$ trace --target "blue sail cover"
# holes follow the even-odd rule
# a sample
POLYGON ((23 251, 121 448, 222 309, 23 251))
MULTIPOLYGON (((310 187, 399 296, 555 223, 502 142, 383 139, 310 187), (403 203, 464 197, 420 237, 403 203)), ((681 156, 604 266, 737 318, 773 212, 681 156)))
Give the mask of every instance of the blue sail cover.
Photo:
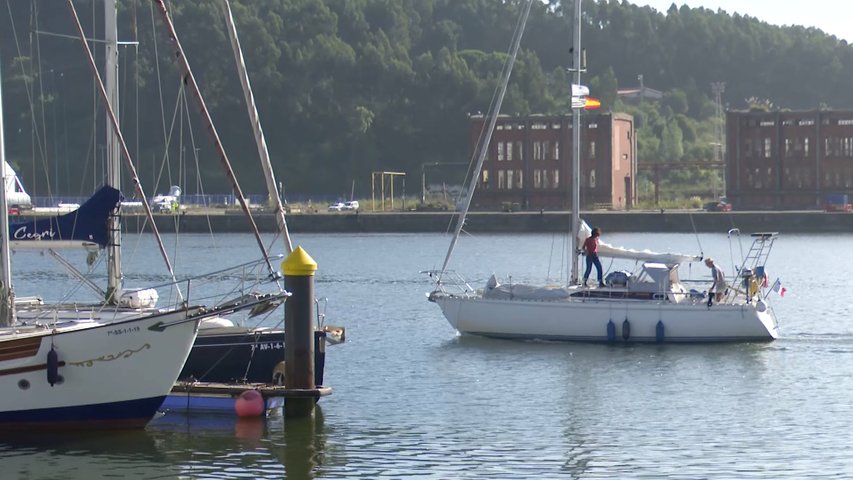
POLYGON ((9 224, 9 233, 11 242, 33 242, 76 241, 88 243, 95 243, 104 248, 108 242, 108 228, 107 221, 114 210, 119 206, 122 196, 120 191, 109 186, 104 186, 75 211, 63 215, 13 224, 9 224))

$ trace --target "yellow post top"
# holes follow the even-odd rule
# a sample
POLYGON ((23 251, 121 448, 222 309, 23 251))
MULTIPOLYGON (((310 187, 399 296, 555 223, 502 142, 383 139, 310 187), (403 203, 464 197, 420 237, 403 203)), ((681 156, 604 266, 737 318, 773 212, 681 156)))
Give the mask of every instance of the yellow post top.
POLYGON ((281 268, 285 276, 313 276, 317 269, 317 264, 314 260, 301 246, 297 246, 292 252, 281 264, 281 268))

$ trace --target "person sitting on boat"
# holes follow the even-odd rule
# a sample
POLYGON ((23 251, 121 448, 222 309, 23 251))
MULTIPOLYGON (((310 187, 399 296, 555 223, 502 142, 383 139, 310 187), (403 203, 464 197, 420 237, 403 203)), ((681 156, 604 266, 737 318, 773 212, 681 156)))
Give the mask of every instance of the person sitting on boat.
POLYGON ((596 227, 592 229, 591 236, 584 241, 582 249, 585 253, 586 257, 586 269, 582 279, 585 286, 587 282, 593 265, 596 267, 599 287, 604 287, 603 278, 602 266, 598 256, 599 239, 600 235, 600 229, 596 227))
POLYGON ((707 267, 711 269, 713 278, 713 283, 709 290, 708 306, 712 305, 712 300, 718 303, 722 301, 725 292, 727 288, 727 286, 724 273, 720 267, 716 265, 713 259, 709 257, 704 262, 707 267))

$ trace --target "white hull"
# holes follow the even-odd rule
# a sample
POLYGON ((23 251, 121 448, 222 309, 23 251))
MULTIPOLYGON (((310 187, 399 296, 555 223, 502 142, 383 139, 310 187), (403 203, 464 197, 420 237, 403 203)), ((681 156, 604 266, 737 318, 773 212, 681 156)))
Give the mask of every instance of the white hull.
POLYGON ((654 301, 591 299, 570 299, 547 301, 533 301, 510 299, 484 299, 478 296, 453 295, 434 293, 430 299, 438 304, 450 324, 461 333, 488 337, 555 340, 641 342, 715 342, 770 341, 778 337, 778 325, 768 306, 760 313, 754 304, 721 304, 708 307, 703 304, 678 304, 654 301), (663 334, 659 339, 658 322, 663 324, 663 334), (608 336, 608 324, 611 320, 614 326, 608 336), (628 328, 623 328, 627 318, 628 328))
MULTIPOLYGON (((196 337, 198 319, 189 319, 188 315, 199 315, 198 307, 161 313, 128 313, 125 319, 111 322, 87 321, 58 322, 54 329, 38 326, 22 326, 0 330, 0 420, 0 428, 114 428, 142 426, 150 420, 176 380, 196 337), (49 362, 47 357, 52 347, 57 353, 59 379, 52 387, 48 380, 49 362)), ((23 310, 21 316, 26 317, 29 312, 23 310)))

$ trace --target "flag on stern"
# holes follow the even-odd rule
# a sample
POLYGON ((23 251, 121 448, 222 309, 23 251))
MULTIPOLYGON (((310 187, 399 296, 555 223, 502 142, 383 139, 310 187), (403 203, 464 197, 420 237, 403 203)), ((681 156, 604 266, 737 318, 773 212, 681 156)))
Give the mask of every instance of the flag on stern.
POLYGON ((779 293, 781 297, 784 297, 785 291, 786 293, 786 288, 782 286, 781 280, 778 277, 773 284, 771 288, 772 291, 779 293))

